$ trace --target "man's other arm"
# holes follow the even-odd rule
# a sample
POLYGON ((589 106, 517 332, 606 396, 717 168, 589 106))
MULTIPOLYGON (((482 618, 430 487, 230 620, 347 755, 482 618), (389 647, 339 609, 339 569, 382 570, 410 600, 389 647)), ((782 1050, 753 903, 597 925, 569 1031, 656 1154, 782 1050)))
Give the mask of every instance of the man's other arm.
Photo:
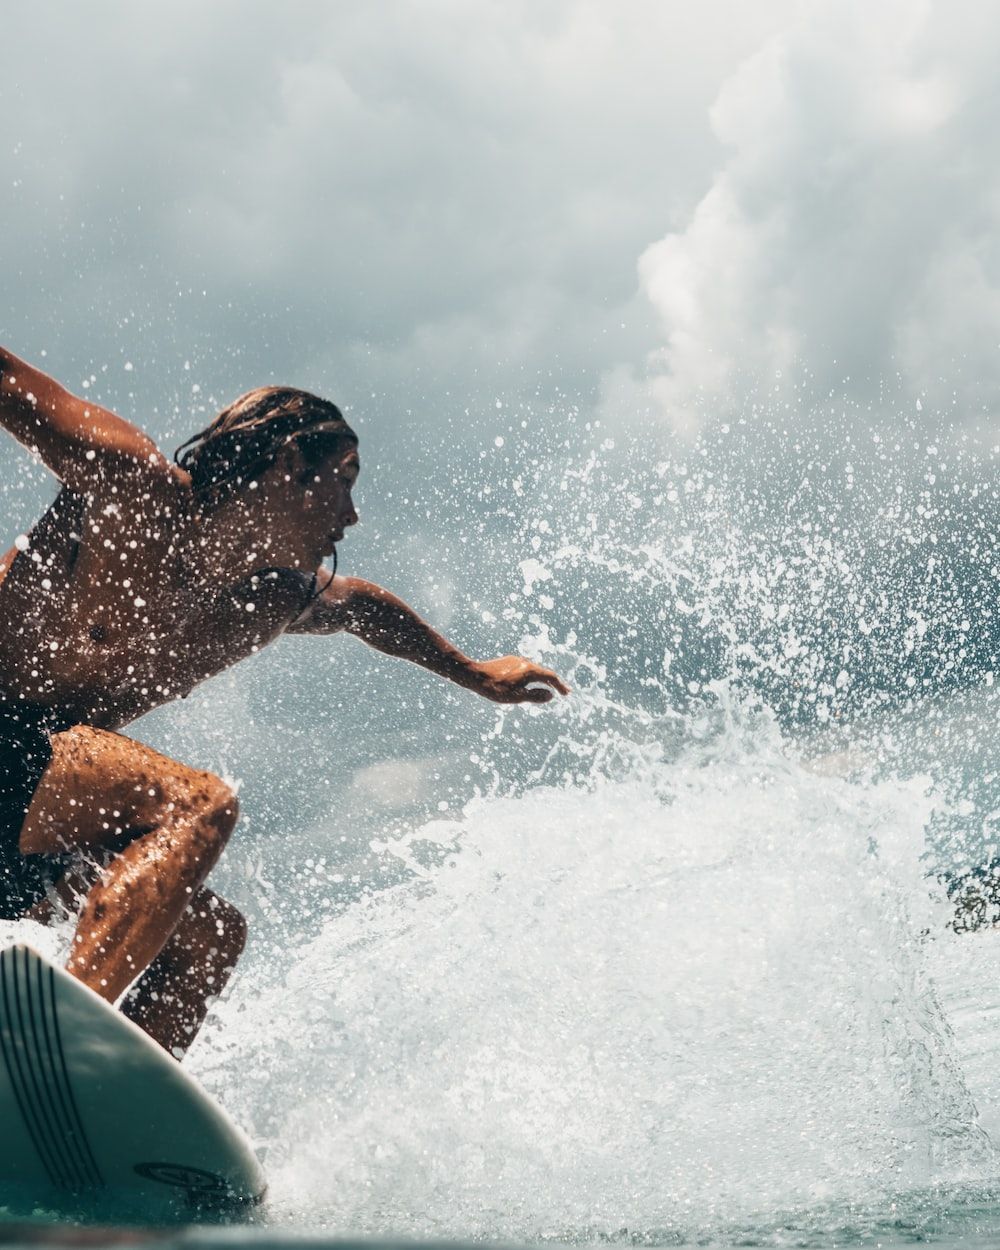
POLYGON ((506 656, 486 661, 473 661, 431 627, 414 610, 389 591, 361 579, 336 577, 287 632, 303 634, 329 634, 345 631, 386 654, 408 660, 499 703, 548 702, 555 692, 568 695, 569 690, 555 673, 518 656, 506 656))
POLYGON ((121 468, 138 465, 166 468, 166 462, 152 441, 135 426, 100 406, 72 395, 53 379, 0 346, 0 425, 31 451, 38 455, 55 476, 74 489, 86 490, 98 472, 106 468, 121 468))

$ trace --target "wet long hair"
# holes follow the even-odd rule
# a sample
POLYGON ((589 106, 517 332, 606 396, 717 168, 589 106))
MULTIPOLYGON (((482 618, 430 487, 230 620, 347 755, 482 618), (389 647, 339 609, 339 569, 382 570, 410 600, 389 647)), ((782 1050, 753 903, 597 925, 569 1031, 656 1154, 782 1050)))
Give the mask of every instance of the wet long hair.
POLYGON ((182 444, 173 455, 176 463, 190 474, 194 494, 210 505, 217 505, 236 490, 259 477, 274 463, 283 448, 294 442, 309 467, 358 443, 358 438, 334 403, 297 388, 272 386, 252 389, 222 411, 208 427, 182 444))

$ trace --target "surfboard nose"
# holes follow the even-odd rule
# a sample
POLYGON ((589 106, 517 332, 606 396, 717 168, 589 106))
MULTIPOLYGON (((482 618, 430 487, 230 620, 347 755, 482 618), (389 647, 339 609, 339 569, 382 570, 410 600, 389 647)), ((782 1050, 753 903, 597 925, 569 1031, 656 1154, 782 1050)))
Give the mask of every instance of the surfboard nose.
POLYGON ((152 1219, 186 1218, 216 1208, 230 1216, 260 1204, 267 1188, 263 1172, 246 1138, 201 1086, 143 1032, 92 991, 27 945, 15 945, 0 952, 0 1120, 6 1128, 0 1139, 0 1194, 6 1200, 74 1209, 81 1197, 138 1205, 152 1219))

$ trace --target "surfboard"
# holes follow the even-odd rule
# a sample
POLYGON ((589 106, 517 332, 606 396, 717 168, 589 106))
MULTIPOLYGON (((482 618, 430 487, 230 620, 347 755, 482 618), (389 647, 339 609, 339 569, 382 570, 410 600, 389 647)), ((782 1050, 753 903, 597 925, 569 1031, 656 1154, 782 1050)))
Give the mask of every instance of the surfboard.
POLYGON ((152 1222, 215 1213, 227 1216, 250 1211, 264 1199, 265 1177, 248 1141, 217 1103, 180 1064, 102 998, 27 945, 19 944, 0 951, 0 1200, 12 1207, 25 1202, 50 1209, 72 1211, 122 1203, 152 1222))

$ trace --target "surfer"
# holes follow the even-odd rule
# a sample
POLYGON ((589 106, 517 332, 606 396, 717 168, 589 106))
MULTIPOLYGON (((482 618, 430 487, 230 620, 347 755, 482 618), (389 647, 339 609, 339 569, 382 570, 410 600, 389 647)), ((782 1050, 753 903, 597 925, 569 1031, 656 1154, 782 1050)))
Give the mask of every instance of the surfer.
POLYGON ((203 884, 238 822, 237 796, 219 777, 168 758, 116 731, 286 634, 332 634, 343 631, 500 703, 542 702, 569 691, 555 673, 515 655, 477 662, 464 655, 393 594, 362 579, 331 575, 322 565, 358 518, 351 495, 360 469, 357 437, 334 404, 291 387, 263 387, 240 397, 180 450, 173 464, 139 428, 95 404, 74 396, 46 375, 0 348, 0 425, 42 460, 61 483, 57 497, 31 531, 0 561, 0 917, 49 919, 57 903, 78 914, 66 968, 109 1002, 126 993, 121 1010, 171 1053, 182 1055, 245 946, 246 924, 238 910, 203 884))

